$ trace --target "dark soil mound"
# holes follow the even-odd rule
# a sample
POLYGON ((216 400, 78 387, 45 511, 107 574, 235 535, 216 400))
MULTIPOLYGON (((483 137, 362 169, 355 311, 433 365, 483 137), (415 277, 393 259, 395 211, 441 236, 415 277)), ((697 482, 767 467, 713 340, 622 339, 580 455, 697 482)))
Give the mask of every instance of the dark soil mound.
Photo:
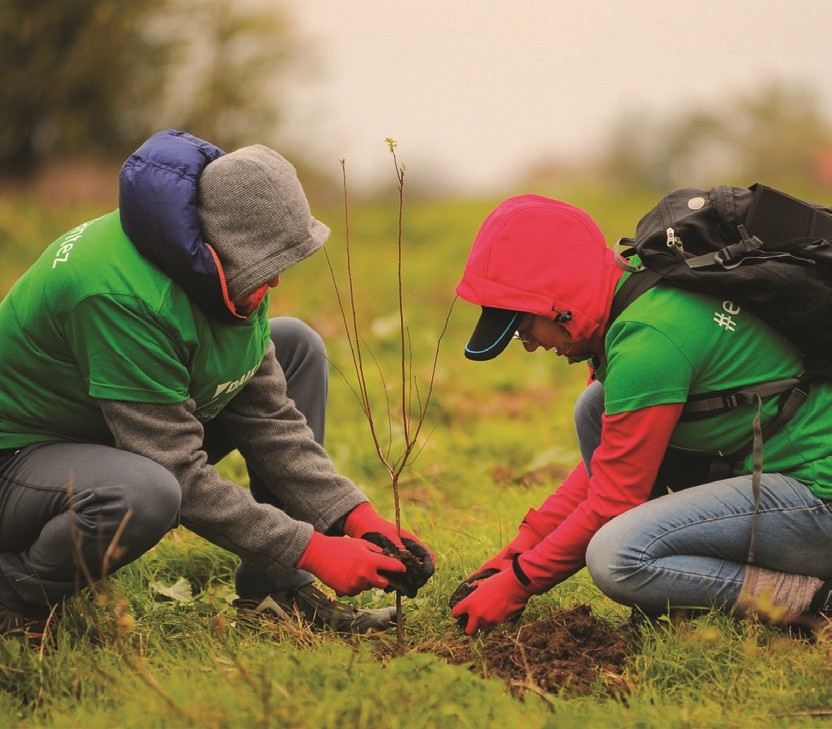
POLYGON ((629 640, 612 626, 594 618, 588 605, 580 605, 569 610, 557 612, 543 619, 518 626, 502 628, 488 636, 482 646, 477 648, 473 643, 438 651, 453 663, 472 662, 475 670, 484 668, 485 675, 497 675, 506 681, 513 693, 520 695, 526 690, 549 692, 565 689, 574 694, 587 694, 600 678, 612 694, 626 691, 627 685, 623 674, 626 662, 633 649, 629 640))
POLYGON ((403 541, 408 550, 401 550, 395 546, 391 540, 378 532, 371 532, 363 535, 364 539, 382 548, 383 554, 393 557, 403 563, 406 569, 406 573, 396 573, 383 570, 379 573, 388 579, 390 587, 402 593, 409 598, 415 597, 419 588, 427 582, 434 570, 433 561, 422 546, 405 537, 403 541))

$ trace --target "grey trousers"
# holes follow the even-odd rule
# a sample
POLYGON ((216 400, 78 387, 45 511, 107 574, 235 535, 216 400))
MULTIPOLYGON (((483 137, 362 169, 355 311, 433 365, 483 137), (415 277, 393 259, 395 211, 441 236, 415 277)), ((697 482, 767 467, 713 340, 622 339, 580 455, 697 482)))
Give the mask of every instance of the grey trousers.
MULTIPOLYGON (((13 453, 0 454, 0 606, 28 615, 41 617, 68 595, 140 557, 177 524, 182 491, 171 473, 150 459, 105 445, 55 442, 30 445, 13 453)), ((317 441, 323 443, 328 377, 324 345, 317 333, 298 320, 282 316, 269 322, 279 361, 286 375, 289 395, 306 417, 317 441)), ((308 573, 291 569, 276 578, 244 563, 237 572, 237 592, 242 595, 257 595, 307 584, 314 578, 308 573)), ((204 447, 212 464, 232 450, 228 437, 216 423, 207 424, 204 447)), ((280 506, 279 500, 251 474, 251 491, 256 499, 280 506)))

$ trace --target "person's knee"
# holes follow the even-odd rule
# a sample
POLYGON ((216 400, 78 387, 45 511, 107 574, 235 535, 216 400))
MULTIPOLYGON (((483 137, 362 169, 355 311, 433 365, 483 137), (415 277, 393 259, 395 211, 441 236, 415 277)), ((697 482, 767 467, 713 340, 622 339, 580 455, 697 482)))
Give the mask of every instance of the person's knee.
POLYGON ((161 465, 147 458, 131 454, 128 460, 121 463, 116 475, 110 473, 102 476, 101 481, 72 494, 70 506, 73 536, 85 557, 89 573, 97 578, 135 560, 160 541, 163 536, 177 524, 181 498, 181 487, 173 475, 161 465))
POLYGON ((272 338, 274 342, 277 361, 285 376, 288 396, 293 400, 298 410, 304 415, 316 441, 323 445, 329 379, 328 364, 324 342, 318 333, 300 320, 289 317, 281 317, 270 321, 272 338))
POLYGON ((612 520, 601 528, 590 541, 586 553, 586 567, 596 586, 608 597, 617 602, 625 604, 636 604, 634 588, 645 562, 637 557, 637 552, 626 538, 626 531, 620 529, 612 520))
POLYGON ((597 532, 590 541, 587 547, 585 558, 586 568, 598 588, 606 595, 608 595, 607 584, 611 582, 612 568, 608 546, 604 540, 598 538, 601 532, 597 532))
POLYGON ((177 525, 182 496, 181 486, 172 473, 159 464, 146 458, 140 467, 134 470, 133 477, 124 479, 118 484, 125 538, 135 542, 140 542, 147 549, 161 539, 165 533, 177 525))
POLYGON ((270 320, 270 334, 276 348, 289 347, 295 352, 297 357, 304 359, 313 358, 323 361, 326 356, 326 349, 324 341, 314 329, 299 319, 292 317, 278 317, 270 320))

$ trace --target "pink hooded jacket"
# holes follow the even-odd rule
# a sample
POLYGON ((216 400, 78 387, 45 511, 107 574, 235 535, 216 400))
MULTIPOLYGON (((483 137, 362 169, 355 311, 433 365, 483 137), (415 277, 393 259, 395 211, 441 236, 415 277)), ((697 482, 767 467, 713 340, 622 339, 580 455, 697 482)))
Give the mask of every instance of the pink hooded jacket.
MULTIPOLYGON (((537 314, 554 320, 568 311, 572 317, 560 321, 574 342, 567 355, 601 354, 615 288, 622 272, 597 225, 587 213, 564 202, 535 195, 521 195, 504 201, 486 218, 475 239, 456 293, 473 304, 537 314)), ((520 556, 519 564, 528 579, 532 592, 542 592, 582 568, 588 542, 602 525, 619 514, 646 501, 682 408, 682 403, 655 406, 603 417, 601 443, 592 457, 592 477, 580 461, 559 488, 536 510, 531 509, 524 520, 537 534, 540 543, 520 556)))
POLYGON ((528 194, 511 198, 498 205, 484 221, 473 243, 457 292, 461 298, 478 305, 531 313, 554 319, 566 312, 571 312, 571 319, 562 323, 575 345, 567 354, 576 355, 595 353, 600 354, 616 284, 622 273, 613 251, 607 247, 602 232, 586 212, 567 203, 537 195, 528 194))

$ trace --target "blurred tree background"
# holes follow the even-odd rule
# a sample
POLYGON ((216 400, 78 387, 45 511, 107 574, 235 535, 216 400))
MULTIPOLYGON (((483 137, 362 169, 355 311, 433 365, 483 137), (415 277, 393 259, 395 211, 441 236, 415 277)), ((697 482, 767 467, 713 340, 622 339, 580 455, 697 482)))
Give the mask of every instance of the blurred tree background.
POLYGON ((0 64, 4 74, 0 87, 0 176, 28 176, 56 158, 94 155, 102 159, 122 159, 145 137, 162 126, 183 128, 232 148, 256 138, 269 144, 280 117, 280 84, 297 47, 280 4, 249 4, 225 0, 6 0, 0 6, 0 64))
MULTIPOLYGON (((337 200, 340 184, 334 159, 331 176, 322 174, 303 159, 303 150, 286 150, 279 134, 284 91, 308 62, 310 53, 301 43, 284 4, 260 0, 4 0, 0 5, 0 63, 4 71, 0 87, 0 183, 15 191, 23 178, 42 179, 50 169, 62 183, 41 185, 36 192, 48 198, 54 190, 79 189, 95 177, 101 186, 99 199, 112 199, 112 169, 152 132, 165 127, 183 128, 229 149, 256 141, 276 146, 292 157, 313 200, 326 202, 337 200), (101 175, 83 171, 81 162, 105 162, 101 175)), ((813 88, 779 80, 743 93, 734 92, 706 102, 695 97, 669 114, 625 109, 591 158, 565 160, 557 150, 544 150, 519 182, 522 189, 562 196, 577 185, 616 191, 663 191, 684 185, 747 184, 759 180, 800 193, 832 190, 832 125, 813 88)), ((429 160, 420 160, 411 194, 448 196, 451 192, 429 160)))
POLYGON ((821 112, 817 95, 810 87, 792 84, 770 83, 749 94, 724 96, 706 108, 697 108, 695 100, 672 116, 658 120, 631 112, 622 117, 613 131, 601 162, 601 168, 610 180, 622 185, 634 185, 664 190, 691 185, 707 185, 719 182, 747 185, 759 180, 787 189, 832 188, 832 129, 829 118, 821 112))

